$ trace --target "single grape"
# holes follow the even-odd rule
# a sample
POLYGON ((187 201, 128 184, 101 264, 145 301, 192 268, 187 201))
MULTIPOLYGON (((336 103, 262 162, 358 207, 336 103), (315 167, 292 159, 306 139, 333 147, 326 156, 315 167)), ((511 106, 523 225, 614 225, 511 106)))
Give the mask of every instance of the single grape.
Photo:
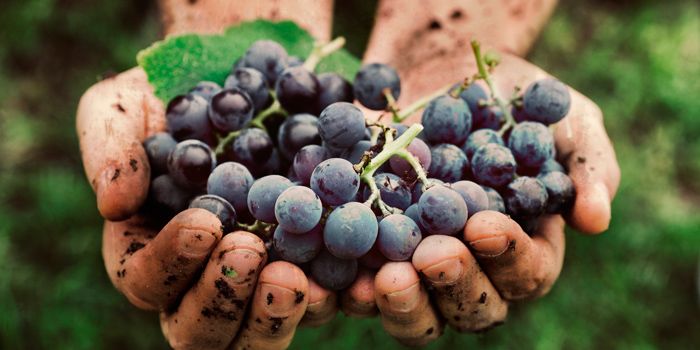
POLYGON ((558 171, 551 171, 538 175, 537 179, 540 180, 547 190, 548 196, 547 205, 546 209, 547 213, 563 213, 570 209, 573 204, 575 196, 575 189, 572 181, 565 173, 558 171))
POLYGON ((315 74, 309 71, 302 66, 286 68, 278 78, 275 87, 276 96, 282 107, 289 112, 294 113, 316 113, 317 103, 320 90, 320 86, 315 74))
POLYGON ((168 170, 175 183, 184 188, 196 190, 202 188, 206 185, 209 175, 216 166, 216 159, 215 155, 207 144, 197 140, 188 140, 178 143, 168 158, 168 170))
POLYGON ((324 149, 325 149, 328 156, 331 157, 342 157, 340 156, 348 150, 345 148, 337 148, 332 146, 323 140, 321 144, 324 149))
POLYGON ((199 208, 204 209, 216 215, 224 227, 224 234, 229 233, 234 231, 236 222, 236 212, 233 206, 225 199, 219 196, 209 194, 205 195, 201 195, 193 199, 188 208, 199 208))
POLYGON ((462 145, 466 140, 472 127, 472 118, 468 106, 465 101, 459 98, 455 98, 450 95, 442 95, 432 100, 425 109, 422 116, 422 123, 424 127, 423 133, 428 141, 433 144, 446 143, 457 145, 462 145))
POLYGON ((200 81, 196 86, 189 90, 189 93, 192 94, 201 96, 209 101, 214 95, 222 90, 220 85, 214 82, 210 81, 200 81))
POLYGON ((344 259, 356 259, 367 253, 372 247, 377 237, 378 231, 378 225, 376 217, 369 207, 357 202, 350 202, 336 208, 331 212, 326 221, 324 229, 324 240, 326 247, 330 253, 339 258, 344 259))
POLYGON ((521 107, 523 106, 516 107, 518 106, 515 106, 511 108, 511 113, 516 123, 520 123, 526 121, 528 121, 528 117, 524 110, 525 109, 521 107))
POLYGON ((499 211, 497 212, 506 213, 505 203, 501 195, 497 191, 490 187, 482 186, 488 197, 488 210, 499 211))
POLYGON ((310 187, 321 199, 324 204, 331 206, 337 206, 351 201, 356 197, 360 182, 359 176, 350 162, 341 158, 331 158, 322 162, 314 169, 310 179, 310 187))
POLYGON ((483 145, 490 143, 496 143, 494 144, 504 145, 503 139, 501 137, 496 131, 489 129, 482 129, 474 131, 470 134, 462 148, 462 149, 470 160, 476 151, 476 150, 483 145))
POLYGON ((526 217, 535 217, 543 213, 546 207, 548 198, 547 190, 542 182, 535 178, 523 176, 516 179, 507 186, 504 192, 504 198, 506 205, 507 211, 511 216, 523 218, 526 217))
POLYGON ((423 227, 420 221, 420 211, 417 203, 415 203, 408 207, 404 213, 404 215, 405 215, 413 220, 418 227, 423 236, 428 235, 428 234, 427 230, 423 227))
POLYGON ((319 254, 323 246, 322 226, 319 224, 310 231, 303 234, 298 234, 287 232, 279 226, 275 229, 272 239, 274 249, 281 259, 297 264, 305 263, 310 261, 319 254))
POLYGON ((493 143, 489 143, 478 148, 472 157, 471 166, 472 173, 477 182, 486 186, 499 188, 506 185, 511 182, 515 175, 516 163, 514 158, 510 150, 504 146, 493 143))
POLYGON ((254 180, 250 172, 244 165, 234 162, 224 162, 217 166, 208 178, 207 183, 207 193, 219 196, 225 199, 232 204, 238 214, 241 215, 247 213, 247 205, 246 198, 254 180))
POLYGON ((320 199, 312 190, 307 187, 301 186, 292 186, 282 192, 277 199, 274 210, 277 221, 284 230, 294 233, 303 233, 309 231, 318 224, 321 218, 323 210, 322 204, 320 199))
POLYGON ((365 132, 365 119, 363 114, 359 108, 350 103, 344 102, 336 102, 324 109, 321 113, 319 119, 319 133, 323 141, 336 148, 346 148, 351 146, 363 139, 365 132))
POLYGON ((327 251, 323 250, 319 254, 310 264, 311 275, 316 282, 323 287, 328 289, 338 291, 349 287, 355 279, 357 274, 357 260, 353 259, 351 260, 341 259, 334 256, 327 251))
POLYGON ((209 107, 209 118, 216 129, 220 132, 226 134, 230 132, 240 130, 252 119, 254 108, 251 100, 247 93, 237 88, 223 90, 212 97, 209 107))
POLYGON ((161 174, 167 173, 167 163, 170 153, 175 149, 177 142, 169 133, 163 132, 159 132, 149 137, 144 141, 143 145, 149 160, 149 164, 151 169, 151 176, 154 177, 161 174))
POLYGON ((489 198, 487 194, 481 186, 471 181, 457 181, 459 182, 452 183, 450 187, 461 195, 467 205, 468 211, 468 218, 480 211, 487 210, 489 209, 489 198))
POLYGON ((289 179, 279 175, 268 175, 254 181, 247 195, 247 207, 251 214, 258 220, 269 223, 278 223, 275 214, 275 204, 280 194, 294 185, 289 179))
POLYGON ((149 197, 148 201, 154 205, 157 209, 161 209, 169 214, 175 214, 187 208, 188 202, 192 196, 191 192, 176 185, 171 176, 166 174, 155 177, 150 185, 149 192, 149 197))
POLYGON ((340 157, 347 160, 353 164, 359 163, 364 155, 372 146, 370 141, 365 140, 361 140, 354 145, 349 148, 345 149, 340 155, 340 157))
POLYGON ((278 43, 271 40, 258 40, 251 45, 241 59, 241 66, 255 69, 263 73, 266 78, 268 86, 274 86, 279 75, 287 68, 288 60, 288 55, 285 49, 278 43))
POLYGON ((227 89, 237 88, 247 93, 251 99, 256 113, 265 109, 271 102, 271 98, 266 81, 265 76, 258 70, 251 68, 237 68, 225 79, 224 88, 227 89))
POLYGON ((522 122, 513 127, 508 140, 508 146, 518 164, 528 168, 533 168, 538 169, 544 162, 553 157, 554 149, 554 142, 552 134, 547 127, 540 123, 532 122, 522 122))
POLYGON ((410 259, 422 238, 420 229, 414 221, 410 217, 400 214, 391 214, 380 221, 377 239, 378 247, 382 254, 388 259, 394 261, 405 261, 410 259))
POLYGON ((166 110, 166 120, 168 132, 172 135, 175 140, 180 141, 191 139, 196 139, 211 145, 215 143, 214 129, 208 116, 208 110, 209 104, 207 100, 199 95, 188 94, 177 96, 170 101, 166 110))
POLYGON ((297 114, 291 116, 279 127, 279 131, 277 135, 278 145, 280 151, 285 158, 291 160, 298 151, 304 146, 312 144, 321 144, 321 138, 319 134, 319 129, 318 125, 319 121, 315 116, 308 114, 297 114))
POLYGON ((481 118, 481 111, 483 107, 480 107, 480 102, 484 103, 488 101, 489 97, 481 86, 476 84, 472 84, 460 93, 460 97, 467 103, 470 110, 473 118, 475 121, 481 118))
POLYGON ((420 198, 418 204, 421 225, 426 229, 427 233, 432 234, 453 235, 464 228, 467 220, 467 207, 461 195, 455 191, 447 187, 440 185, 436 185, 427 189, 420 198))
POLYGON ((446 182, 456 182, 466 177, 469 173, 470 168, 469 161, 463 151, 457 146, 450 144, 441 144, 431 148, 431 164, 428 170, 428 174, 432 177, 437 178, 446 182))
POLYGON ((555 79, 543 79, 534 82, 527 88, 523 96, 523 108, 528 120, 542 123, 546 125, 554 124, 562 119, 568 114, 571 104, 571 99, 569 91, 566 85, 555 79))
POLYGON ((506 121, 505 115, 499 106, 486 106, 480 108, 480 113, 473 115, 473 130, 481 129, 499 130, 506 121))
POLYGON ((327 159, 326 150, 322 147, 318 145, 307 145, 300 149, 295 156, 293 162, 293 170, 299 181, 304 185, 309 185, 311 177, 314 170, 321 162, 327 159))
MULTIPOLYGON (((429 169, 431 162, 431 150, 425 142, 417 138, 412 140, 410 144, 406 147, 406 151, 415 157, 424 169, 429 169)), ((391 157, 390 161, 390 165, 393 172, 408 180, 412 180, 416 179, 417 175, 415 171, 409 163, 404 159, 397 155, 391 157)))
POLYGON ((286 164, 281 158, 277 149, 273 149, 272 152, 266 162, 261 164, 256 164, 256 166, 251 167, 250 170, 254 177, 259 178, 264 176, 273 174, 280 173, 282 169, 286 164))
POLYGON ((356 74, 353 85, 355 96, 360 103, 366 107, 373 110, 382 110, 387 108, 388 103, 383 91, 388 88, 395 100, 398 100, 401 91, 400 80, 396 71, 391 67, 387 65, 378 63, 371 63, 363 66, 356 74))
MULTIPOLYGON (((381 173, 374 176, 373 179, 379 190, 381 200, 389 206, 404 210, 411 205, 412 195, 411 190, 407 184, 397 175, 390 173, 381 173)), ((371 194, 369 188, 365 188, 364 195, 364 199, 367 200, 371 194)))
POLYGON ((317 111, 320 112, 328 106, 336 102, 353 102, 354 98, 353 88, 350 82, 349 82, 339 74, 335 73, 322 73, 317 76, 320 89, 317 102, 317 111))
MULTIPOLYGON (((412 203, 417 203, 420 197, 424 192, 424 187, 423 183, 419 181, 420 182, 416 182, 412 190, 412 203)), ((446 184, 442 180, 435 178, 428 178, 429 181, 434 185, 440 185, 449 186, 446 184)))
POLYGON ((563 173, 567 173, 564 167, 553 158, 550 158, 541 166, 539 170, 541 175, 542 174, 553 171, 558 171, 563 173))
POLYGON ((269 159, 274 149, 274 144, 266 132, 261 129, 253 128, 246 128, 241 131, 240 135, 236 137, 231 146, 231 158, 251 169, 258 167, 269 159))

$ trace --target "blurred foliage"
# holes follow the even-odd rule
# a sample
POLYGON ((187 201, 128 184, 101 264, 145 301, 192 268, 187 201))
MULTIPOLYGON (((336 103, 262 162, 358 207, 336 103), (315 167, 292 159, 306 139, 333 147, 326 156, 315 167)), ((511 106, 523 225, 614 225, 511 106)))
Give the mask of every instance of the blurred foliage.
MULTIPOLYGON (((606 125, 613 139, 623 173, 621 188, 613 205, 613 221, 608 233, 594 238, 568 232, 567 253, 563 274, 549 295, 537 301, 514 306, 506 324, 484 335, 460 335, 450 331, 429 348, 482 347, 505 348, 689 348, 700 343, 700 313, 696 283, 700 234, 700 75, 700 5, 693 1, 595 1, 563 0, 529 58, 596 101, 606 114, 606 125)), ((101 221, 94 207, 94 197, 82 173, 74 127, 74 114, 80 94, 104 72, 124 70, 135 64, 135 53, 159 37, 156 9, 151 2, 135 0, 5 0, 0 3, 0 249, 0 348, 109 349, 144 349, 165 348, 155 315, 136 310, 110 285, 100 258, 101 221)), ((300 329, 292 347, 300 349, 401 348, 384 333, 378 319, 346 321, 341 314, 336 321, 319 329, 300 329)), ((369 33, 374 1, 337 1, 335 32, 347 35, 351 52, 359 56, 369 33)))

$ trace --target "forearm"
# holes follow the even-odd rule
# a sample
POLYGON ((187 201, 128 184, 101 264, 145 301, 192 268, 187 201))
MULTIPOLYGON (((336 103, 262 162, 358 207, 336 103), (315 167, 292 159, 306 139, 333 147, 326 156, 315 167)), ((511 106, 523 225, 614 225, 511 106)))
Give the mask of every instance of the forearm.
POLYGON ((330 37, 332 14, 333 0, 287 0, 281 1, 261 0, 159 0, 165 34, 169 35, 196 32, 197 33, 217 33, 236 23, 258 19, 281 20, 292 20, 308 31, 317 39, 326 41, 330 37))

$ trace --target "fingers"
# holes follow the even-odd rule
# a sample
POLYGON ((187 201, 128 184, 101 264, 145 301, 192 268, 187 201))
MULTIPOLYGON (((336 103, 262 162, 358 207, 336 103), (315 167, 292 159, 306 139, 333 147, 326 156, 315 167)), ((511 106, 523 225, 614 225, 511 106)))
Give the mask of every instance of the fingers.
POLYGON ((562 267, 565 247, 564 234, 564 220, 559 216, 551 215, 541 218, 537 230, 531 239, 518 224, 505 215, 494 211, 484 211, 476 214, 468 220, 464 233, 464 237, 482 268, 502 297, 508 300, 515 300, 540 296, 547 293, 558 277, 562 267))
POLYGON ((611 201, 617 190, 620 180, 620 169, 610 140, 603 125, 602 113, 596 105, 578 92, 572 90, 572 109, 564 120, 556 125, 555 136, 560 158, 565 160, 568 165, 569 173, 576 190, 576 200, 569 216, 570 223, 579 230, 586 233, 596 234, 607 230, 611 217, 611 201))
POLYGON ((401 343, 408 346, 422 346, 439 337, 443 331, 443 326, 436 312, 430 304, 428 294, 421 284, 418 275, 410 262, 391 262, 384 265, 377 273, 375 280, 375 292, 377 305, 379 309, 383 326, 387 332, 401 343))
POLYGON ((121 222, 106 221, 103 234, 103 254, 107 271, 116 287, 137 307, 148 310, 163 310, 171 305, 191 283, 222 236, 221 223, 214 214, 202 209, 188 209, 175 216, 160 232, 153 240, 149 242, 148 230, 141 228, 136 220, 121 222))
POLYGON ((216 247, 200 279, 185 295, 174 313, 161 313, 161 322, 163 331, 173 349, 223 349, 229 345, 241 325, 249 299, 254 290, 258 275, 266 259, 266 251, 263 241, 252 233, 237 231, 225 236, 216 247))
POLYGON ((315 282, 312 278, 308 277, 309 289, 307 309, 301 322, 301 325, 311 327, 316 327, 331 321, 335 316, 338 310, 337 299, 337 294, 333 291, 324 288, 315 282))
POLYGON ((102 216, 109 220, 116 221, 126 219, 136 212, 146 198, 150 176, 150 170, 146 154, 141 144, 146 135, 165 129, 163 104, 153 94, 143 70, 136 68, 99 82, 86 91, 80 101, 77 112, 77 128, 84 167, 89 181, 97 196, 97 206, 102 216))
POLYGON ((341 308, 347 316, 361 318, 375 316, 378 311, 376 303, 374 283, 375 275, 374 271, 365 268, 361 268, 353 284, 341 294, 341 308))
POLYGON ((250 313, 243 328, 230 347, 234 349, 281 349, 289 347, 297 326, 302 318, 307 307, 309 288, 309 284, 302 270, 295 265, 281 261, 277 261, 265 266, 259 277, 258 285, 254 294, 250 313))
POLYGON ((439 235, 433 235, 425 238, 417 248, 413 256, 413 264, 415 268, 423 277, 426 283, 432 287, 431 292, 442 315, 452 327, 461 332, 468 331, 482 331, 503 323, 507 315, 508 308, 507 303, 503 300, 463 243, 454 237, 439 235))

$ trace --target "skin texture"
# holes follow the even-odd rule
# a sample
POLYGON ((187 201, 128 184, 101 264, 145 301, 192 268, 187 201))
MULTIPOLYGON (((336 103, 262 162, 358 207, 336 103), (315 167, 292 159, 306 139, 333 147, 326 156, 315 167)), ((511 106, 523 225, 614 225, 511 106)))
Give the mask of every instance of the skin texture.
MULTIPOLYGON (((77 128, 87 178, 96 193, 98 210, 106 220, 103 233, 103 254, 106 270, 115 287, 139 308, 160 311, 163 333, 173 348, 237 348, 274 349, 288 347, 298 323, 314 327, 332 320, 338 309, 353 317, 367 317, 379 312, 386 331, 405 345, 424 345, 442 334, 445 323, 460 331, 481 331, 504 321, 508 302, 546 295, 562 269, 564 251, 563 218, 549 215, 540 222, 539 230, 528 237, 516 223, 500 213, 481 211, 469 220, 463 234, 466 245, 452 237, 434 236, 426 238, 418 247, 411 262, 387 263, 378 271, 361 270, 354 284, 339 294, 323 289, 291 263, 277 262, 265 266, 266 254, 260 241, 250 233, 236 232, 222 238, 221 225, 214 215, 200 209, 191 209, 179 214, 164 227, 151 227, 147 219, 134 215, 148 193, 150 169, 141 144, 144 138, 165 129, 163 105, 153 94, 142 69, 135 68, 91 86, 80 101, 77 114, 77 128), (429 303, 428 285, 435 303, 429 303), (223 273, 230 268, 236 271, 236 275, 223 273)), ((497 2, 447 1, 426 5, 417 0, 384 0, 379 3, 376 25, 364 61, 388 63, 396 68, 403 82, 399 107, 443 85, 455 83, 454 78, 474 73, 467 38, 476 38, 502 53, 502 61, 494 78, 502 96, 509 95, 514 85, 525 86, 547 74, 512 54, 524 54, 551 13, 556 0, 516 0, 497 2), (504 30, 485 30, 496 25, 504 30)), ((568 166, 578 195, 568 222, 582 232, 594 234, 607 230, 610 219, 610 204, 619 183, 620 173, 611 144, 605 132, 599 107, 572 89, 572 105, 568 116, 554 127, 559 160, 568 166)), ((332 1, 295 0, 282 2, 245 0, 234 4, 224 0, 160 0, 166 35, 191 32, 214 33, 236 22, 258 18, 293 19, 319 39, 326 40, 330 37, 332 1)), ((407 122, 420 120, 419 112, 407 122)))

